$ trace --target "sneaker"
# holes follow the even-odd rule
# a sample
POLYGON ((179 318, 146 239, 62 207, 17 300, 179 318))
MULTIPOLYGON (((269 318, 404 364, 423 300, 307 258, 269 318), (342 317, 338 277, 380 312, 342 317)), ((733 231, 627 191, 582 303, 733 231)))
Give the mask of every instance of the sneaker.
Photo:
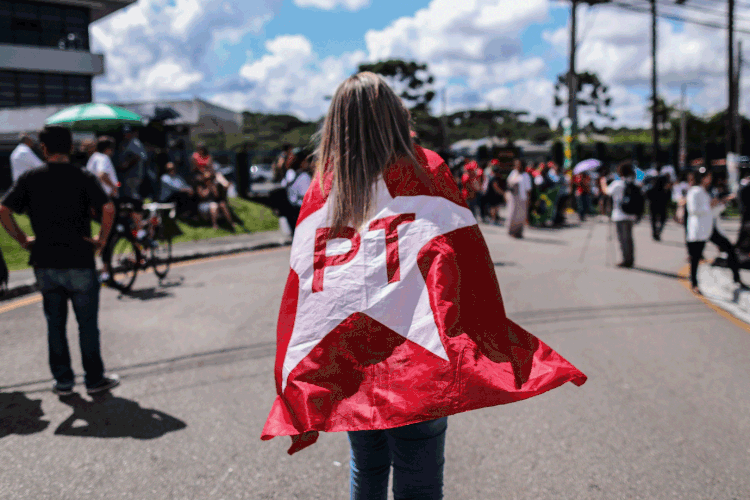
POLYGON ((101 381, 92 387, 87 387, 87 392, 89 395, 109 390, 119 385, 120 384, 120 380, 119 376, 115 374, 111 374, 111 375, 103 377, 101 381))
POLYGON ((53 393, 59 396, 69 396, 74 393, 73 389, 74 385, 72 384, 67 385, 59 384, 56 381, 53 385, 53 393))

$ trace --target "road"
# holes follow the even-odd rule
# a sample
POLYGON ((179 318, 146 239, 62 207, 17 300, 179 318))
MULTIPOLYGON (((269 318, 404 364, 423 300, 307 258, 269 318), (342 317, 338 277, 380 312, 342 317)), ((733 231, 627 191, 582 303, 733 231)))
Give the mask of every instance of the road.
MULTIPOLYGON (((615 269, 614 241, 607 256, 609 225, 589 221, 581 227, 558 230, 530 230, 523 241, 510 240, 503 228, 484 226, 509 316, 553 347, 590 377, 583 387, 566 386, 524 402, 451 416, 447 444, 446 499, 704 499, 747 500, 750 490, 750 329, 715 313, 687 291, 676 275, 686 262, 680 227, 668 225, 662 244, 651 242, 645 223, 636 227, 636 270, 615 269)), ((46 355, 45 325, 39 301, 33 298, 0 314, 0 499, 348 499, 348 447, 345 434, 324 434, 316 445, 290 458, 286 453, 288 438, 262 442, 258 439, 274 395, 275 322, 288 265, 289 249, 276 249, 175 267, 163 287, 151 276, 140 276, 133 296, 126 297, 106 288, 102 293, 101 321, 103 354, 107 367, 124 378, 111 397, 92 402, 86 395, 64 402, 51 394, 46 355)), ((75 367, 80 367, 74 333, 69 334, 75 367)))

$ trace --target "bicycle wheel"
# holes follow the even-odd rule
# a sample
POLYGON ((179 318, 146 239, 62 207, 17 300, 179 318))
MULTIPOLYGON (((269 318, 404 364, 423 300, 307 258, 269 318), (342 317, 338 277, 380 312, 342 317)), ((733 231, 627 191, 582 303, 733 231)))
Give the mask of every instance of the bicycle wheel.
POLYGON ((153 266, 154 273, 162 280, 168 275, 172 260, 172 241, 171 236, 165 234, 165 230, 163 225, 159 225, 156 229, 153 241, 150 250, 150 260, 153 266))
POLYGON ((115 288, 124 292, 129 291, 132 287, 135 281, 142 257, 139 249, 135 243, 125 235, 121 234, 115 237, 112 242, 112 249, 110 261, 110 265, 111 271, 109 283, 115 288))

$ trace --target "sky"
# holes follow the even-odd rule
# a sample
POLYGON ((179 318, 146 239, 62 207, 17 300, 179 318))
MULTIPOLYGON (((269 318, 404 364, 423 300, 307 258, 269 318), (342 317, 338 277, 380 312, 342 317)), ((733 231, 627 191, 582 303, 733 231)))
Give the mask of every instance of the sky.
MULTIPOLYGON (((92 50, 105 55, 106 73, 94 79, 94 98, 103 102, 127 102, 198 97, 233 110, 292 114, 307 120, 317 120, 327 112, 327 96, 362 63, 394 58, 426 63, 435 80, 435 89, 441 97, 434 101, 434 113, 442 113, 444 92, 447 113, 465 109, 510 109, 529 112, 530 117, 544 116, 555 124, 565 113, 553 104, 555 78, 568 69, 570 3, 556 0, 142 0, 136 3, 91 25, 92 50)), ((594 71, 609 88, 615 121, 596 119, 597 125, 649 126, 647 109, 650 92, 650 17, 611 6, 581 7, 578 14, 578 71, 594 71)), ((726 107, 726 32, 674 21, 659 21, 659 92, 670 103, 679 103, 681 84, 688 84, 688 104, 693 113, 710 115, 726 107)), ((582 111, 581 124, 588 123, 594 115, 582 111)), ((750 114, 750 99, 740 105, 743 113, 750 114)), ((742 91, 750 90, 750 78, 743 79, 742 91)), ((750 43, 746 44, 745 60, 750 60, 750 43)))

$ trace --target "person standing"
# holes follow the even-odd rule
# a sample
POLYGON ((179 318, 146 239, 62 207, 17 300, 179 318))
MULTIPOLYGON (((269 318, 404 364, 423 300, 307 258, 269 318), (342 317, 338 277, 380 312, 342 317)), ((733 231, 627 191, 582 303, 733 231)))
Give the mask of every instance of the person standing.
POLYGON ((654 241, 660 241, 662 232, 667 218, 667 210, 670 200, 670 194, 671 184, 669 174, 663 169, 660 171, 656 169, 652 169, 653 176, 651 182, 651 188, 647 191, 649 202, 649 206, 652 229, 652 237, 654 241))
POLYGON ((734 198, 733 193, 720 198, 712 199, 708 192, 713 180, 711 172, 704 168, 700 169, 696 177, 697 184, 690 188, 687 195, 687 211, 688 215, 687 230, 687 242, 691 268, 690 273, 692 292, 699 294, 697 275, 698 266, 703 257, 703 253, 707 241, 711 241, 723 252, 727 253, 727 262, 733 274, 733 281, 743 289, 747 289, 746 285, 742 283, 739 271, 739 264, 734 248, 726 237, 721 232, 717 224, 718 215, 723 211, 726 202, 734 198))
POLYGON ((22 247, 30 252, 30 263, 33 267, 42 294, 44 311, 48 328, 49 363, 54 380, 53 391, 60 396, 72 395, 75 382, 66 334, 68 303, 70 299, 79 327, 80 345, 87 392, 93 394, 113 388, 119 384, 119 378, 115 375, 106 376, 100 350, 100 335, 98 320, 100 287, 95 268, 95 254, 104 248, 114 220, 114 206, 92 174, 70 164, 73 137, 68 129, 57 126, 47 126, 40 135, 46 164, 23 174, 5 196, 0 205, 0 221, 5 229, 22 247), (36 238, 27 236, 17 223, 12 213, 28 212, 36 238), (92 209, 102 212, 102 224, 98 236, 90 238, 90 216, 92 209))
POLYGON ((29 134, 21 134, 18 146, 12 151, 10 158, 12 181, 15 183, 21 175, 27 171, 44 165, 43 161, 37 157, 33 150, 34 141, 29 134))
POLYGON ((129 125, 123 126, 124 138, 120 154, 119 169, 121 180, 121 186, 119 190, 118 207, 124 204, 132 205, 131 217, 134 227, 134 236, 140 240, 144 239, 147 235, 142 222, 142 206, 141 187, 145 173, 145 163, 148 156, 146 150, 138 136, 138 132, 129 125))
POLYGON ((294 172, 294 176, 290 181, 285 188, 289 205, 286 216, 293 237, 305 195, 311 184, 312 180, 311 173, 315 163, 315 156, 307 151, 297 152, 297 156, 289 171, 294 172))
POLYGON ((590 210, 591 194, 591 178, 588 172, 584 172, 574 177, 575 190, 578 200, 577 207, 580 221, 584 222, 590 210))
POLYGON ((305 198, 290 257, 291 267, 279 313, 275 374, 277 394, 260 439, 291 435, 290 455, 316 442, 319 432, 347 431, 350 445, 350 496, 352 500, 385 499, 392 467, 394 499, 442 499, 448 415, 532 397, 569 381, 581 385, 586 376, 541 342, 506 317, 491 259, 477 222, 464 202, 442 157, 413 143, 409 128, 409 111, 383 79, 372 72, 361 72, 348 79, 337 88, 323 126, 317 162, 318 172, 305 198), (345 254, 339 241, 350 242, 345 254))
POLYGON ((507 181, 508 190, 506 192, 508 199, 508 229, 511 236, 519 239, 523 237, 523 230, 527 220, 528 212, 527 207, 530 191, 531 193, 531 180, 529 174, 524 171, 523 164, 521 160, 517 158, 514 161, 514 169, 509 175, 507 181))
POLYGON ((611 221, 615 223, 617 236, 621 249, 623 260, 617 266, 623 268, 632 268, 634 265, 634 253, 633 226, 639 216, 628 213, 623 209, 623 203, 628 187, 633 186, 629 189, 638 189, 634 182, 634 171, 632 165, 628 161, 618 164, 617 171, 619 178, 607 185, 604 177, 601 178, 601 191, 610 197, 612 202, 612 206, 611 221))
POLYGON ((480 208, 480 202, 483 179, 483 170, 479 168, 477 162, 472 160, 466 163, 464 167, 464 173, 462 176, 462 183, 463 189, 462 194, 472 213, 476 216, 481 216, 478 212, 480 208))
POLYGON ((116 198, 119 192, 117 174, 111 159, 115 147, 113 139, 108 137, 101 137, 97 140, 95 152, 91 156, 87 164, 86 169, 96 177, 100 182, 106 194, 111 198, 116 198))
POLYGON ((747 256, 750 252, 750 176, 747 172, 743 172, 744 174, 741 179, 738 194, 738 200, 741 217, 741 222, 740 229, 735 247, 739 249, 747 256))

